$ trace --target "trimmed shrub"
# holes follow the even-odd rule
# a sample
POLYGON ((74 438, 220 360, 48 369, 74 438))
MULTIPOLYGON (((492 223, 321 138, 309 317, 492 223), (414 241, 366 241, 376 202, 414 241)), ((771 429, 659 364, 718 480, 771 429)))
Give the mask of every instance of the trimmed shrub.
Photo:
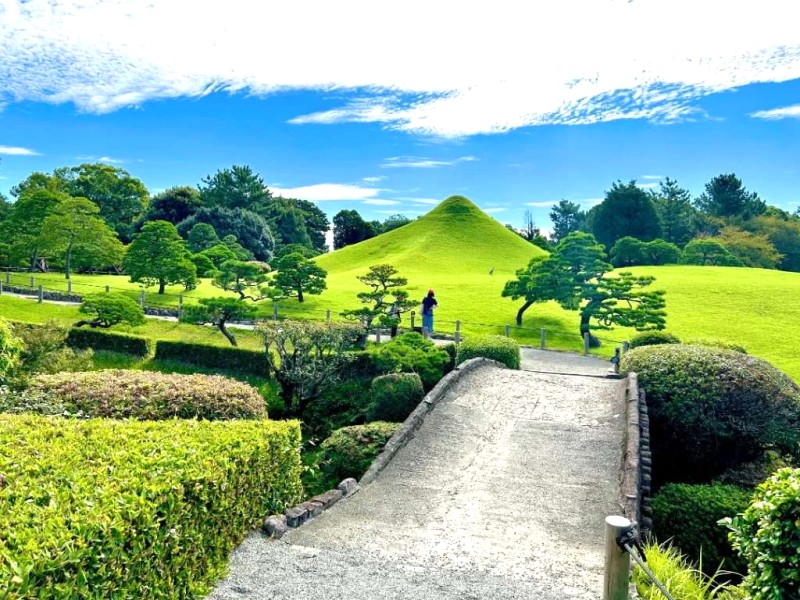
POLYGON ((367 421, 403 422, 411 413, 423 398, 425 394, 420 376, 415 373, 396 373, 378 377, 373 380, 370 389, 372 400, 367 415, 367 421))
POLYGON ((635 334, 630 341, 630 347, 631 349, 644 346, 666 344, 676 344, 680 343, 680 339, 676 336, 670 333, 661 331, 646 331, 635 334))
POLYGON ((394 372, 415 373, 419 375, 426 390, 430 389, 444 376, 444 366, 448 361, 448 354, 436 347, 434 343, 423 338, 421 334, 414 332, 410 332, 398 336, 389 342, 372 351, 375 363, 381 373, 390 373, 394 372))
POLYGON ((693 338, 685 341, 686 344, 694 345, 707 346, 730 350, 744 354, 748 354, 746 348, 742 345, 732 342, 724 341, 724 340, 700 338, 693 338))
POLYGON ((21 414, 58 415, 64 415, 67 411, 66 407, 59 401, 54 400, 52 396, 44 392, 27 389, 20 390, 16 389, 12 389, 6 386, 0 386, 0 413, 21 414))
POLYGON ((167 599, 201 597, 226 569, 230 552, 266 514, 279 512, 301 500, 298 422, 245 421, 218 423, 191 421, 143 422, 97 419, 82 421, 27 415, 0 415, 0 584, 4 600, 39 598, 63 600, 82 598, 138 598, 167 599))
POLYGON ((342 480, 350 477, 358 479, 364 474, 389 439, 401 425, 397 423, 374 422, 369 424, 346 427, 337 430, 320 445, 323 451, 320 463, 320 467, 327 489, 334 487, 342 480))
POLYGON ((519 344, 514 340, 510 338, 502 336, 485 336, 468 339, 461 343, 458 349, 458 365, 470 359, 478 357, 483 357, 497 361, 512 369, 520 369, 521 360, 519 344))
POLYGON ((730 538, 734 547, 748 563, 748 574, 744 582, 745 589, 750 592, 752 600, 788 600, 800 597, 800 469, 781 469, 757 488, 752 502, 742 515, 732 520, 730 538))
POLYGON ((243 382, 217 375, 193 375, 169 374, 130 370, 103 370, 86 372, 40 375, 31 380, 30 390, 48 393, 55 400, 63 403, 70 414, 111 418, 134 418, 144 420, 157 420, 174 418, 216 420, 258 418, 266 416, 264 400, 255 388, 243 382))
POLYGON ((458 348, 456 344, 452 342, 437 346, 439 349, 444 351, 448 354, 449 360, 444 366, 444 373, 445 375, 449 373, 455 369, 456 363, 458 348))
POLYGON ((74 327, 80 327, 84 325, 106 328, 122 323, 126 323, 132 326, 137 326, 145 324, 145 318, 143 308, 131 298, 121 293, 98 293, 87 296, 79 310, 83 314, 93 315, 90 319, 79 321, 74 327))
POLYGON ((324 390, 319 397, 310 402, 303 412, 302 417, 304 428, 304 439, 315 438, 319 440, 327 438, 335 430, 343 427, 364 423, 372 397, 370 393, 371 378, 360 377, 352 379, 348 378, 341 381, 324 390))
POLYGON ((795 467, 794 462, 790 456, 782 456, 778 453, 772 450, 767 450, 764 455, 753 461, 742 464, 727 470, 720 475, 716 481, 720 483, 729 484, 754 489, 766 480, 774 473, 780 469, 790 467, 795 467))
POLYGON ((14 334, 11 328, 5 320, 0 317, 0 384, 4 383, 7 376, 11 374, 18 366, 20 359, 20 355, 23 349, 22 341, 14 334))
POLYGON ((152 344, 150 339, 142 337, 118 332, 93 329, 85 329, 71 328, 67 336, 67 345, 74 348, 82 349, 105 350, 145 357, 150 355, 152 344))
POLYGON ((93 349, 79 350, 66 347, 66 339, 68 328, 55 321, 50 321, 44 324, 33 324, 17 322, 10 323, 12 329, 22 342, 23 348, 20 355, 21 363, 17 375, 17 384, 24 384, 26 377, 33 373, 54 373, 64 371, 76 371, 89 370, 93 368, 93 349))
POLYGON ((652 498, 653 522, 653 532, 658 540, 669 540, 696 565, 702 564, 702 571, 712 576, 720 569, 741 573, 746 566, 733 550, 728 538, 726 529, 718 523, 723 518, 736 516, 747 508, 753 492, 736 486, 716 484, 709 485, 667 484, 652 498))
POLYGON ((241 372, 265 377, 269 375, 264 351, 249 350, 231 346, 216 346, 193 343, 160 340, 156 342, 155 358, 159 360, 172 360, 209 368, 222 369, 241 372))
POLYGON ((782 454, 797 454, 800 440, 800 388, 787 376, 763 360, 740 353, 708 347, 671 344, 637 348, 625 354, 621 362, 621 372, 637 371, 641 386, 646 391, 651 425, 651 445, 653 453, 654 475, 659 481, 692 482, 704 483, 730 468, 757 459, 768 447, 782 454))

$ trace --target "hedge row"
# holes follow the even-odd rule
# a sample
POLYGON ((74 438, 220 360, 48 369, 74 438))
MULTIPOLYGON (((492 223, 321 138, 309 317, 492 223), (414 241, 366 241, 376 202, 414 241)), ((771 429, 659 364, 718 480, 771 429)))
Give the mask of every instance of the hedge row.
POLYGON ((265 401, 255 388, 243 382, 217 375, 193 375, 169 374, 131 370, 103 370, 39 375, 31 381, 30 391, 44 394, 63 405, 66 413, 81 416, 156 420, 176 418, 214 420, 257 418, 266 416, 265 401))
POLYGON ((300 431, 298 422, 243 421, 219 423, 191 421, 148 422, 97 420, 85 421, 22 415, 0 415, 0 549, 0 586, 5 600, 29 599, 136 598, 170 599, 196 597, 206 592, 227 566, 229 553, 265 514, 280 512, 301 499, 300 431))
POLYGON ((268 371, 264 350, 258 351, 243 349, 231 346, 214 346, 202 344, 160 340, 156 343, 155 358, 161 360, 173 360, 209 368, 232 370, 260 376, 268 376, 268 371))
POLYGON ((503 336, 492 335, 466 339, 458 348, 458 365, 472 358, 482 357, 497 361, 512 369, 520 369, 521 359, 519 344, 515 340, 503 336))
POLYGON ((96 329, 71 328, 67 336, 67 344, 73 348, 111 351, 145 357, 150 355, 152 348, 152 343, 150 339, 138 336, 112 331, 96 329))

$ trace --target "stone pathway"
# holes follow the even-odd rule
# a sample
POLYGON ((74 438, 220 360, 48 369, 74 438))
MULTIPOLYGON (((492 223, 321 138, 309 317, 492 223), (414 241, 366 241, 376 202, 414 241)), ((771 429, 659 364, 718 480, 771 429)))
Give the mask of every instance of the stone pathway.
MULTIPOLYGON (((624 380, 559 374, 548 374, 483 367, 461 379, 434 408, 416 434, 372 484, 276 542, 256 532, 232 555, 230 574, 210 596, 210 600, 351 599, 596 599, 602 595, 604 517, 618 512, 619 472, 622 449, 624 380)), ((534 364, 565 372, 584 370, 593 375, 604 374, 609 364, 589 357, 526 351, 524 369, 534 364)))

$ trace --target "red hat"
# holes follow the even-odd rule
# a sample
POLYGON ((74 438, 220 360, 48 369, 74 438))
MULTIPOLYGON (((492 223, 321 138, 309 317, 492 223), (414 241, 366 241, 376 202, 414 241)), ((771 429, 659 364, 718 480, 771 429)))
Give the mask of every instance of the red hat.
POLYGON ((429 289, 428 291, 428 295, 432 295, 434 294, 434 290, 433 289, 429 289))

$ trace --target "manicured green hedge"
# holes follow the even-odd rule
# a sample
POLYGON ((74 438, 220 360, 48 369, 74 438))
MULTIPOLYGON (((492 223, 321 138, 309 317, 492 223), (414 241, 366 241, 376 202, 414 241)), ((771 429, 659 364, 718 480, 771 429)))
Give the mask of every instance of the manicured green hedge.
POLYGON ((120 418, 133 418, 147 420, 157 420, 174 418, 216 420, 258 418, 266 416, 265 401, 255 388, 246 383, 218 375, 194 375, 170 374, 132 370, 103 370, 98 371, 63 373, 37 376, 31 380, 30 391, 43 393, 63 404, 69 414, 93 417, 120 418))
POLYGON ((220 346, 172 341, 159 340, 156 344, 155 358, 161 360, 173 360, 209 368, 224 369, 262 376, 268 376, 268 369, 264 351, 258 351, 243 349, 231 346, 220 346))
POLYGON ((674 344, 680 343, 680 339, 676 336, 670 333, 662 331, 646 331, 635 334, 630 341, 630 349, 651 345, 674 344))
POLYGON ((128 598, 170 599, 200 597, 225 570, 230 552, 264 515, 281 511, 301 500, 300 423, 263 421, 211 422, 190 421, 144 422, 97 419, 88 421, 25 415, 0 415, 0 589, 4 600, 128 598))
POLYGON ((423 398, 425 393, 421 379, 416 373, 395 373, 378 377, 373 380, 370 388, 372 399, 367 415, 368 421, 403 422, 417 406, 423 398))
POLYGON ((654 477, 661 481, 706 483, 730 468, 749 462, 763 455, 765 449, 772 449, 781 454, 799 454, 800 432, 800 388, 787 376, 763 360, 737 352, 710 347, 679 344, 639 347, 625 354, 621 363, 621 372, 637 372, 641 387, 646 391, 651 425, 651 445, 653 453, 654 477))
POLYGON ((444 376, 444 367, 449 359, 448 353, 436 347, 434 343, 415 332, 409 332, 396 337, 389 342, 372 351, 373 359, 380 372, 385 374, 394 372, 417 373, 420 377, 426 390, 431 388, 444 376))
POLYGON ((512 369, 520 369, 521 359, 519 344, 514 340, 510 338, 502 336, 485 336, 467 339, 459 345, 458 352, 458 365, 470 359, 478 357, 483 357, 497 361, 512 369))
POLYGON ((733 519, 730 540, 748 563, 748 574, 743 585, 751 595, 752 600, 786 600, 800 598, 800 469, 785 468, 780 470, 758 487, 751 504, 740 518, 733 519))
POLYGON ((398 423, 374 422, 369 424, 346 427, 337 430, 320 445, 323 451, 320 463, 320 468, 327 488, 334 487, 342 480, 350 477, 358 479, 363 475, 381 451, 388 440, 401 425, 398 423))
POLYGON ((67 344, 74 348, 84 349, 103 350, 124 353, 145 357, 150 355, 152 347, 151 339, 113 331, 95 329, 71 328, 67 336, 67 344))
POLYGON ((711 576, 720 568, 741 573, 746 566, 731 547, 725 527, 718 524, 719 520, 739 514, 747 507, 753 492, 736 486, 716 484, 710 485, 666 484, 652 499, 653 521, 653 532, 659 541, 670 541, 697 566, 702 562, 702 570, 711 576))

